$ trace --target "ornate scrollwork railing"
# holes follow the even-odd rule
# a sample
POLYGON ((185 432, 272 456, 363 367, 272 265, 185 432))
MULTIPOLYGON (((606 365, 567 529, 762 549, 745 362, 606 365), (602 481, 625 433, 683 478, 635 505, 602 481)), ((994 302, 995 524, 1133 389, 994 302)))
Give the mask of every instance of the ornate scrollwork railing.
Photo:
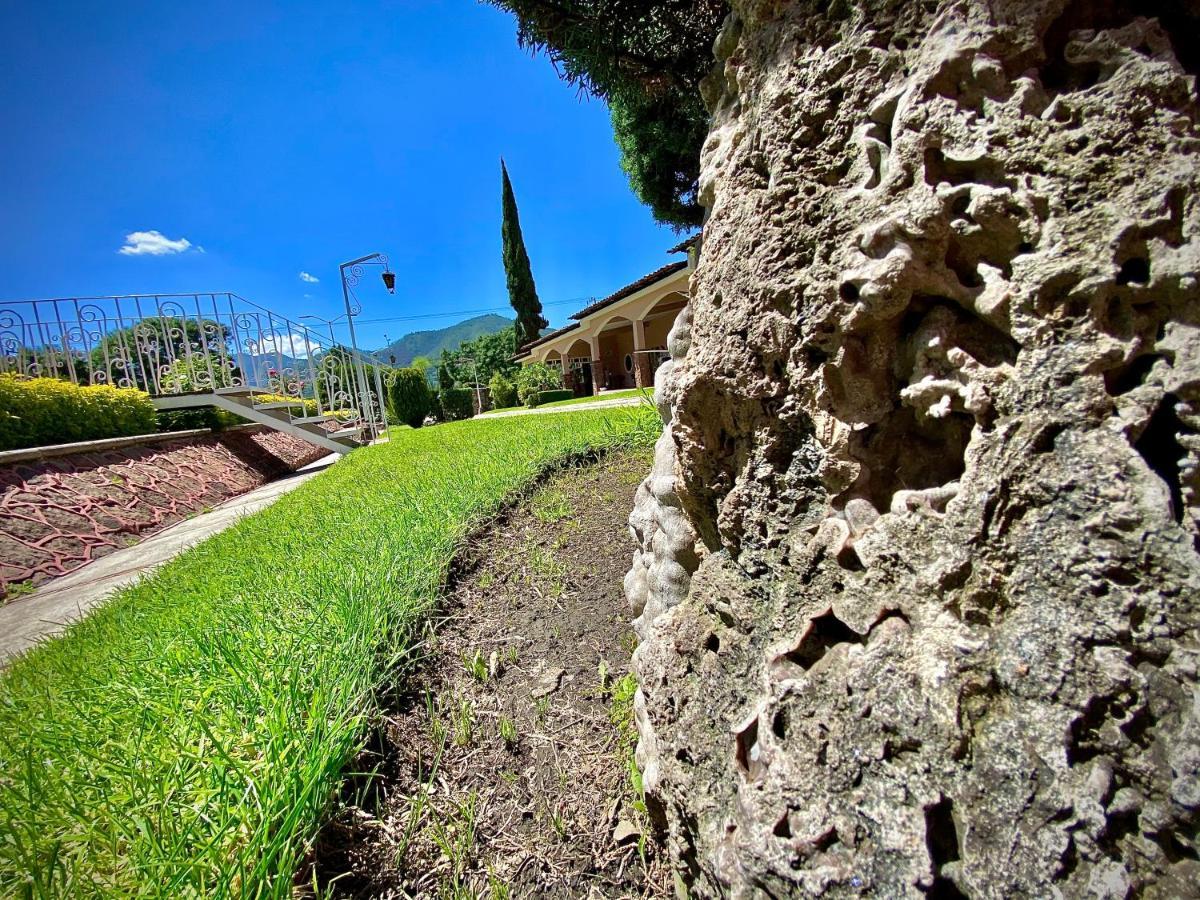
POLYGON ((139 389, 157 397, 241 387, 297 400, 291 417, 331 416, 346 427, 360 425, 375 433, 386 424, 379 369, 388 368, 335 340, 333 332, 323 333, 230 293, 138 295, 0 302, 0 374, 61 378, 77 384, 105 384, 139 389))

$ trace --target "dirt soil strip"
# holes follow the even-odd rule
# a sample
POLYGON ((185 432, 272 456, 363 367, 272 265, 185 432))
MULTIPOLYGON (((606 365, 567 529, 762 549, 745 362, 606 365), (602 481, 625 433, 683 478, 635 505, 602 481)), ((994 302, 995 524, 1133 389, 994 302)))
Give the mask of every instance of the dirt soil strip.
POLYGON ((653 897, 670 895, 670 874, 639 807, 629 768, 632 745, 630 653, 634 642, 621 584, 632 553, 625 526, 634 491, 650 465, 649 453, 619 453, 593 465, 561 471, 469 545, 453 572, 441 620, 430 631, 427 656, 398 690, 371 743, 352 768, 363 775, 350 779, 335 819, 322 831, 309 874, 325 895, 356 897, 653 897))

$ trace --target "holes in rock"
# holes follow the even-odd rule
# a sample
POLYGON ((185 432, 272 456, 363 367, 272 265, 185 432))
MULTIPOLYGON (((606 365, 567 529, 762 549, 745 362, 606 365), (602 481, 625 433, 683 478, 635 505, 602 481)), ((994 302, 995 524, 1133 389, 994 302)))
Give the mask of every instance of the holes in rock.
POLYGON ((1168 393, 1163 398, 1134 447, 1149 467, 1167 486, 1170 496, 1172 516, 1177 523, 1182 523, 1184 507, 1180 478, 1180 461, 1187 454, 1179 440, 1179 436, 1184 427, 1176 412, 1177 396, 1168 393))
POLYGON ((675 756, 677 760, 687 765, 694 765, 694 761, 689 752, 686 748, 681 748, 676 751, 675 756))
POLYGON ((792 833, 788 813, 785 811, 773 828, 773 834, 778 837, 783 838, 792 838, 792 833))
POLYGON ((849 571, 865 571, 865 567, 857 553, 852 545, 846 544, 841 547, 836 556, 835 559, 840 567, 849 571))
POLYGON ((943 797, 935 805, 925 808, 926 845, 932 864, 935 876, 933 883, 925 892, 927 896, 944 900, 966 899, 966 895, 948 878, 943 875, 941 871, 944 866, 960 859, 959 837, 953 818, 953 802, 948 798, 943 797))
POLYGON ((1114 853, 1120 854, 1120 843, 1122 839, 1138 831, 1139 819, 1137 811, 1131 810, 1117 813, 1110 812, 1106 818, 1105 831, 1100 844, 1114 853))
POLYGON ((786 711, 782 710, 778 710, 772 718, 771 729, 776 738, 783 740, 787 737, 788 723, 786 711))
POLYGON ((901 490, 917 490, 938 487, 958 479, 965 470, 965 451, 975 423, 971 415, 955 412, 938 419, 919 417, 911 407, 901 407, 885 417, 883 422, 851 435, 851 450, 854 457, 866 464, 852 490, 855 495, 868 497, 877 510, 888 510, 895 493, 901 490))
POLYGON ((720 646, 720 639, 714 632, 705 639, 704 646, 705 650, 712 653, 716 653, 719 652, 720 646))
POLYGON ((1066 429, 1066 425, 1062 423, 1051 423, 1040 429, 1034 437, 1030 444, 1031 450, 1036 453, 1043 453, 1052 451, 1056 440, 1066 429))
POLYGON ((863 637, 851 629, 836 616, 831 609, 811 621, 798 645, 791 651, 786 654, 786 659, 807 672, 833 647, 841 643, 861 643, 863 637))
POLYGON ((1156 723, 1156 719, 1147 708, 1143 707, 1135 711, 1120 727, 1123 734, 1133 743, 1144 748, 1149 747, 1149 731, 1156 723))
POLYGON ((761 745, 758 740, 758 733, 759 723, 757 715, 740 731, 735 734, 735 760, 738 767, 745 776, 752 779, 756 778, 766 770, 766 764, 761 755, 761 745))
POLYGON ((1035 249, 1033 244, 1027 241, 1023 241, 1018 244, 1017 249, 1018 254, 1031 254, 1035 249))
MULTIPOLYGON (((904 386, 920 381, 927 376, 958 381, 958 373, 945 356, 947 349, 957 347, 986 367, 1015 362, 1020 346, 1005 333, 946 298, 924 295, 913 298, 908 312, 866 338, 843 343, 843 361, 836 367, 825 366, 824 375, 837 415, 845 421, 872 421, 870 425, 850 433, 848 452, 860 466, 858 479, 835 500, 835 508, 852 498, 863 498, 880 511, 888 510, 897 491, 917 491, 944 486, 958 479, 966 469, 965 452, 977 419, 960 407, 932 417, 901 401, 900 392, 904 386), (869 389, 874 397, 894 397, 891 412, 881 411, 877 402, 864 410, 863 396, 869 389)), ((989 411, 982 410, 978 422, 985 429, 991 426, 989 411)))
POLYGON ((882 757, 882 761, 889 761, 897 758, 904 754, 919 751, 922 745, 921 741, 914 738, 905 738, 894 741, 889 739, 884 742, 882 757))
POLYGON ((1066 752, 1068 765, 1073 766, 1087 762, 1105 750, 1105 740, 1102 734, 1103 727, 1111 720, 1119 720, 1123 718, 1132 698, 1123 701, 1117 697, 1095 696, 1089 700, 1081 715, 1071 722, 1066 752))
POLYGON ((981 184, 1008 187, 1015 190, 1017 185, 1013 180, 1005 175, 1002 163, 990 157, 982 156, 975 159, 956 159, 949 157, 939 148, 928 148, 924 154, 924 177, 927 184, 934 186, 944 182, 954 186, 968 184, 981 184))
POLYGON ((843 282, 839 289, 839 295, 846 301, 852 302, 858 299, 860 295, 859 288, 851 282, 843 282))
POLYGON ((946 265, 955 275, 960 283, 965 287, 971 289, 982 287, 984 282, 978 271, 978 260, 968 259, 964 253, 961 244, 957 241, 951 240, 948 245, 945 259, 946 265))
POLYGON ((1055 875, 1055 881, 1064 881, 1068 880, 1078 867, 1079 857, 1073 836, 1068 835, 1068 843, 1059 862, 1055 875))
POLYGON ((1134 284, 1143 285, 1148 283, 1150 279, 1150 265, 1149 260, 1141 256, 1135 256, 1126 260, 1120 267, 1116 280, 1118 285, 1125 285, 1134 284))
POLYGON ((1104 373, 1105 386, 1108 393, 1112 396, 1119 396, 1127 393, 1144 383, 1158 360, 1163 358, 1161 354, 1151 353, 1136 358, 1125 366, 1113 369, 1104 373))
POLYGON ((1043 43, 1047 62, 1042 71, 1041 80, 1046 89, 1053 92, 1081 89, 1094 83, 1101 74, 1094 63, 1073 66, 1067 62, 1064 53, 1072 32, 1079 30, 1101 30, 1121 27, 1138 17, 1157 18, 1171 39, 1175 55, 1186 71, 1193 75, 1200 74, 1200 44, 1186 36, 1200 32, 1200 15, 1186 4, 1171 0, 1108 0, 1102 3, 1091 0, 1072 0, 1047 30, 1043 43))
POLYGON ((1194 847, 1184 842, 1174 830, 1164 829, 1149 835, 1149 836, 1162 850, 1168 861, 1173 864, 1188 860, 1196 861, 1200 859, 1200 855, 1194 847))

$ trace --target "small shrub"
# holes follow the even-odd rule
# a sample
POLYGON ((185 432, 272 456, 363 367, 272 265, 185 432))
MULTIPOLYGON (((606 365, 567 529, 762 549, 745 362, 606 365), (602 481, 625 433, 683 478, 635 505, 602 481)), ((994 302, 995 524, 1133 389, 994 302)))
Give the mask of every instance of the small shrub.
POLYGON ((573 399, 574 395, 572 391, 568 390, 547 390, 538 393, 536 405, 542 405, 548 403, 573 399))
POLYGON ((541 392, 559 390, 563 387, 561 372, 557 369, 540 362, 524 366, 516 373, 516 382, 518 398, 521 403, 532 408, 538 404, 538 396, 541 392))
POLYGON ((156 430, 155 409, 147 393, 130 388, 117 388, 106 385, 78 386, 68 381, 51 378, 26 378, 8 374, 0 376, 0 450, 5 450, 152 433, 156 430))
POLYGON ((441 391, 439 397, 443 421, 453 421, 470 418, 474 413, 473 398, 473 392, 466 388, 449 388, 441 391))
POLYGON ((473 656, 463 653, 463 661, 468 673, 477 681, 482 683, 487 681, 489 673, 487 664, 479 650, 476 650, 473 656))
POLYGON ((426 378, 423 372, 415 368, 404 368, 393 373, 389 382, 388 393, 389 412, 393 420, 408 425, 413 428, 419 428, 433 409, 433 398, 426 378))
POLYGON ((519 735, 515 722, 509 717, 503 715, 500 719, 498 728, 499 734, 507 749, 512 750, 517 746, 519 735))
POLYGON ((517 405, 517 388, 513 381, 500 372, 496 372, 492 377, 488 385, 493 407, 497 409, 511 407, 517 405))

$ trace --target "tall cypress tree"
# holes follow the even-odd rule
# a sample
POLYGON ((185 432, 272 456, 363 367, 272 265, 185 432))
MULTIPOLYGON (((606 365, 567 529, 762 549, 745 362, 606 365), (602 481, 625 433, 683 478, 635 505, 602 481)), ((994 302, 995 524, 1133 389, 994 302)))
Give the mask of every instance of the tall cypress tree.
POLYGON ((506 167, 502 158, 502 253, 510 302, 516 313, 516 343, 518 348, 538 338, 542 330, 548 326, 548 322, 543 316, 521 230, 515 197, 506 167))

